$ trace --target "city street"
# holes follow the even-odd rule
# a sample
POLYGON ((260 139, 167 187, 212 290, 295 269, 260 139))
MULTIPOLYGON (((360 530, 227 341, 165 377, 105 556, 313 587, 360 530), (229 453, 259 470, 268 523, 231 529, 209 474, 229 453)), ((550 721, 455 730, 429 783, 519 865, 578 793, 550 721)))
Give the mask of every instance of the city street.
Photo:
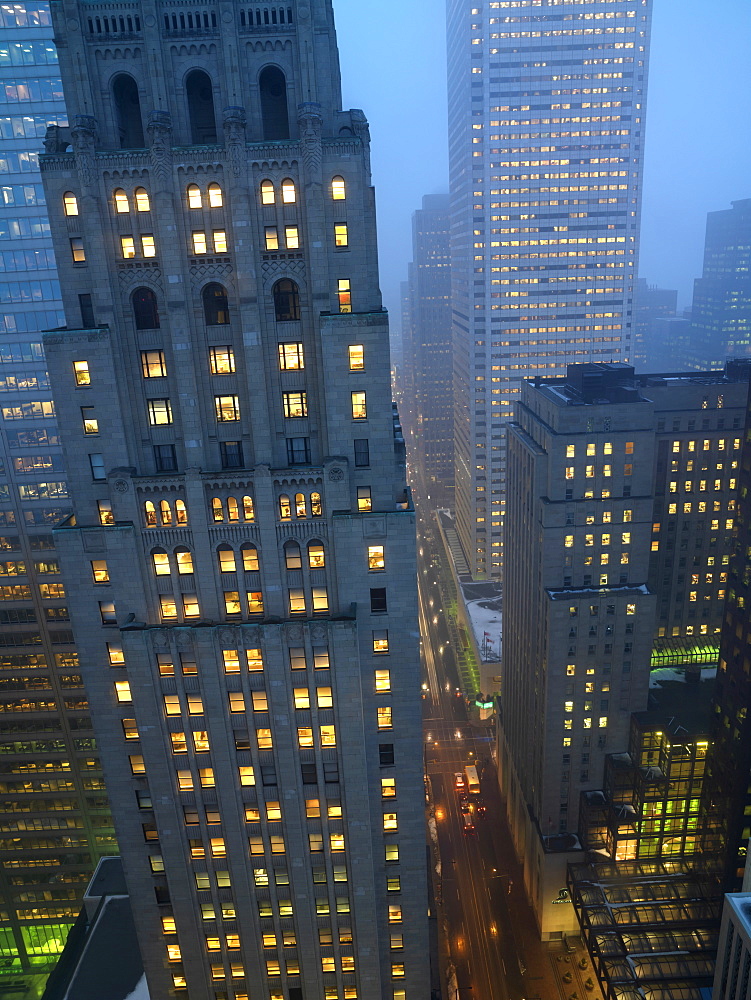
POLYGON ((549 948, 539 941, 532 913, 523 891, 522 873, 514 855, 498 788, 492 753, 492 727, 469 719, 465 701, 458 688, 459 682, 442 605, 436 550, 430 523, 422 522, 418 547, 420 623, 424 669, 424 712, 425 762, 437 836, 437 853, 434 848, 436 898, 440 908, 442 978, 448 979, 448 1000, 567 1000, 594 996, 585 986, 592 965, 582 970, 583 953, 566 954, 562 944, 549 948), (455 789, 455 775, 469 764, 476 764, 481 782, 481 796, 469 796, 469 814, 474 830, 465 831, 459 791, 455 789), (476 808, 480 802, 485 808, 484 814, 476 808))

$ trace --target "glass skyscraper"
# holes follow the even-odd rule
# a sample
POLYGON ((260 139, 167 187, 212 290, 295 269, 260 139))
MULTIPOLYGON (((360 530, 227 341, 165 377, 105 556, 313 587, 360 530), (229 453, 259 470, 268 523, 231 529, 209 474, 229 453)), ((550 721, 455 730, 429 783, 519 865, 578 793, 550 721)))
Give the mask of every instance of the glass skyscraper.
POLYGON ((450 167, 455 393, 456 510, 458 531, 473 573, 481 577, 502 573, 506 462, 505 429, 525 377, 563 374, 569 362, 628 361, 632 348, 634 287, 636 277, 651 0, 496 0, 476 5, 477 0, 448 0, 449 157, 450 167))

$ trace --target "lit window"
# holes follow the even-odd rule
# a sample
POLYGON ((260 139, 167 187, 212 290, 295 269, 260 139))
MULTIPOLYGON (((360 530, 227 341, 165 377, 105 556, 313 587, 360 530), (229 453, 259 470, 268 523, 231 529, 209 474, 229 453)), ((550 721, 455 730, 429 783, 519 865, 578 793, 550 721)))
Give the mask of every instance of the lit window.
POLYGON ((329 608, 327 588, 323 587, 312 587, 312 605, 314 613, 320 613, 327 612, 329 608))
POLYGON ((392 728, 392 709, 388 706, 382 706, 377 708, 377 726, 379 730, 388 730, 392 728))
POLYGON ((208 195, 209 207, 223 207, 223 195, 222 190, 218 183, 212 183, 208 185, 208 195))
POLYGON ((296 202, 296 191, 294 182, 291 178, 287 178, 282 181, 281 189, 282 195, 282 202, 286 204, 291 204, 296 202))
POLYGON ((320 740, 322 748, 331 748, 336 746, 336 739, 335 726, 332 724, 320 725, 320 740))
POLYGON ((351 284, 349 279, 338 279, 337 286, 337 293, 339 313, 352 313, 351 294, 351 284))
POLYGON ((375 671, 375 690, 378 692, 387 692, 391 690, 390 670, 386 669, 380 669, 375 671))
POLYGON ((340 833, 331 833, 329 836, 329 841, 330 849, 332 852, 345 851, 345 840, 344 833, 338 832, 340 833))
POLYGON ((132 703, 132 697, 129 682, 127 681, 114 681, 114 687, 117 700, 120 703, 132 703))
POLYGON ((299 249, 300 244, 299 231, 298 226, 294 225, 285 225, 285 243, 287 249, 299 249))
POLYGON ((135 204, 137 212, 146 212, 150 211, 150 201, 148 193, 143 187, 140 187, 135 189, 134 196, 135 204))
POLYGON ((84 249, 83 239, 79 237, 76 237, 69 240, 71 251, 72 260, 77 263, 84 262, 86 261, 85 248, 84 249))
POLYGON ((142 254, 144 258, 152 258, 156 256, 155 240, 153 235, 149 234, 143 234, 141 237, 141 244, 142 254))
POLYGON ((388 910, 388 917, 389 923, 398 923, 402 921, 402 910, 400 905, 395 904, 393 905, 389 905, 388 910))
POLYGON ((567 548, 572 548, 574 545, 574 535, 565 535, 564 546, 567 548))
POLYGON ((206 232, 192 232, 193 252, 196 254, 205 254, 207 251, 207 247, 206 232))
POLYGON ((163 551, 157 551, 151 554, 154 568, 155 575, 170 575, 169 555, 163 551))
POLYGON ((397 814, 393 812, 383 813, 383 830, 386 832, 392 832, 398 830, 398 823, 397 814))
POLYGON ((575 444, 568 444, 566 447, 566 458, 575 458, 575 444))
POLYGON ((216 419, 220 422, 227 422, 238 421, 240 418, 239 397, 235 395, 214 396, 216 419))
POLYGON ((135 257, 135 244, 133 236, 129 235, 121 237, 121 250, 123 258, 128 259, 135 257))
POLYGON ((310 701, 309 690, 306 688, 295 688, 293 693, 294 701, 294 707, 297 709, 310 709, 310 701))
POLYGON ((309 567, 312 569, 320 569, 325 567, 325 553, 323 545, 319 542, 311 542, 308 546, 308 557, 309 567))
POLYGON ((79 213, 77 198, 75 194, 71 192, 65 192, 63 196, 63 200, 64 214, 67 216, 77 216, 79 213))
POLYGON ((335 247, 348 247, 348 228, 346 224, 335 224, 334 227, 335 247))
POLYGON ((585 476, 588 478, 594 478, 595 472, 594 465, 587 465, 585 468, 585 476))
POLYGON ((390 798, 396 796, 396 789, 395 778, 391 777, 381 778, 382 794, 382 798, 390 798))
POLYGON ((279 249, 278 231, 276 226, 267 226, 265 229, 265 249, 268 251, 275 251, 279 249))
POLYGON ((87 386, 91 384, 89 365, 87 361, 73 361, 73 368, 76 385, 81 386, 87 386))
POLYGON ((374 653, 389 653, 389 641, 388 630, 382 629, 384 630, 373 630, 372 635, 374 653))
POLYGON ((240 600, 240 596, 238 591, 224 591, 225 611, 227 615, 238 615, 242 613, 242 608, 240 600))
POLYGON ((316 695, 317 707, 320 709, 327 709, 333 707, 333 699, 332 688, 327 686, 321 686, 316 689, 316 695))
POLYGON ((567 466, 565 470, 565 478, 568 480, 573 480, 575 476, 575 467, 571 466, 567 466))
POLYGON ((606 728, 608 723, 608 718, 606 717, 599 717, 598 724, 599 728, 606 728))
POLYGON ((255 592, 247 592, 248 613, 251 615, 259 615, 263 613, 264 609, 262 594, 259 590, 255 592))
POLYGON ((100 524, 105 525, 115 525, 115 520, 110 501, 106 500, 98 500, 97 505, 100 524))
POLYGON ((368 547, 368 566, 369 570, 381 570, 385 569, 385 562, 384 545, 372 545, 368 547))
POLYGON ((358 420, 367 419, 366 394, 364 391, 351 392, 351 406, 352 418, 358 420))
POLYGON ((153 426, 167 425, 172 424, 173 418, 170 399, 166 398, 159 398, 147 400, 149 419, 149 423, 153 426))
POLYGON ((332 200, 346 200, 346 185, 343 177, 339 176, 335 176, 332 180, 332 200))
POLYGON ((188 207, 191 209, 198 209, 202 208, 202 198, 200 188, 195 184, 190 184, 187 189, 187 193, 188 207))
POLYGON ((279 364, 280 370, 300 370, 304 368, 304 360, 303 347, 302 343, 282 343, 278 344, 279 364))
POLYGON ((239 772, 240 784, 243 786, 255 786, 255 779, 253 766, 249 765, 245 765, 238 768, 239 772))
POLYGON ((259 571, 259 561, 257 549, 252 545, 243 545, 241 549, 241 553, 243 561, 243 567, 246 572, 259 571))
POLYGON ((283 392, 283 408, 285 418, 289 419, 302 418, 307 417, 307 393, 302 391, 296 391, 294 392, 283 392))
POLYGON ((116 189, 114 192, 114 199, 115 209, 118 214, 125 214, 130 211, 128 199, 126 193, 123 189, 116 189))
POLYGON ((368 486, 357 488, 357 500, 358 510, 363 511, 370 511, 372 507, 371 488, 368 486))
POLYGON ((212 236, 214 253, 226 253, 228 249, 227 244, 226 232, 224 231, 214 230, 212 236))

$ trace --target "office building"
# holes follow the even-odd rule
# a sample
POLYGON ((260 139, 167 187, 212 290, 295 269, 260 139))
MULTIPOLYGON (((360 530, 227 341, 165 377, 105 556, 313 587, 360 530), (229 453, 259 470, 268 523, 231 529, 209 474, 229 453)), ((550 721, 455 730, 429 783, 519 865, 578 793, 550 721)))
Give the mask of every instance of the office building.
POLYGON ((712 1000, 748 1000, 751 995, 751 893, 745 891, 726 895, 722 918, 722 922, 712 995, 712 1000))
POLYGON ((564 374, 568 363, 626 361, 632 356, 634 328, 633 301, 637 269, 651 2, 596 0, 563 4, 553 0, 519 0, 512 5, 494 0, 477 7, 472 0, 449 0, 448 11, 449 154, 451 202, 452 305, 455 346, 455 423, 456 513, 459 535, 475 576, 500 575, 503 562, 503 527, 506 508, 506 428, 525 377, 564 374))
POLYGON ((49 133, 41 163, 68 324, 44 338, 75 512, 55 534, 65 569, 72 618, 102 755, 150 994, 238 1000, 261 992, 270 997, 423 997, 429 989, 426 880, 413 511, 405 483, 404 441, 391 398, 387 318, 379 295, 368 127, 362 111, 342 111, 332 6, 329 0, 301 4, 155 11, 130 3, 110 12, 67 0, 53 10, 70 129, 49 133))
POLYGON ((695 280, 689 350, 689 365, 700 370, 722 368, 727 358, 751 357, 751 198, 733 202, 730 209, 708 213, 707 220, 702 277, 695 280))
POLYGON ((408 294, 409 299, 410 348, 408 362, 412 392, 410 412, 413 434, 410 461, 415 468, 422 495, 434 507, 453 507, 453 357, 450 301, 451 281, 450 277, 448 195, 431 195, 423 197, 422 208, 413 213, 413 260, 409 268, 408 294))
POLYGON ((66 596, 51 528, 71 510, 40 331, 63 322, 62 306, 38 162, 47 124, 67 125, 48 3, 6 5, 0 11, 0 104, 2 199, 0 218, 0 594, 0 866, 0 989, 37 996, 40 983, 54 966, 77 915, 86 885, 100 855, 117 850, 68 614, 66 596))
POLYGON ((545 938, 574 928, 572 908, 552 904, 565 880, 565 864, 581 850, 579 819, 581 793, 601 789, 607 755, 629 751, 633 713, 646 711, 651 667, 676 666, 695 676, 701 666, 716 663, 728 577, 748 367, 737 363, 720 372, 639 376, 627 365, 571 365, 565 379, 536 379, 526 383, 509 434, 509 542, 501 686, 504 696, 499 731, 499 771, 516 846, 526 863, 525 879, 545 938), (531 745, 529 732, 540 734, 531 745))
POLYGON ((634 340, 632 363, 639 371, 681 370, 685 367, 680 356, 672 355, 672 360, 665 364, 663 360, 662 342, 657 327, 658 320, 676 316, 678 291, 665 289, 650 285, 645 279, 637 279, 634 312, 635 317, 634 340))

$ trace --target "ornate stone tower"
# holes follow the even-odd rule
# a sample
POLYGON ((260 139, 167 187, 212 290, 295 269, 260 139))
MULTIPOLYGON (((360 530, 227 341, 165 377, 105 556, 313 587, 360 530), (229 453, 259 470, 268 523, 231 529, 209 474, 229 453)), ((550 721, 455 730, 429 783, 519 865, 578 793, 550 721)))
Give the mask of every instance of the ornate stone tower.
POLYGON ((404 447, 390 392, 387 318, 379 294, 367 124, 361 111, 342 111, 331 0, 241 6, 230 2, 97 4, 60 0, 52 11, 71 127, 49 129, 43 171, 68 326, 45 337, 75 513, 56 533, 70 592, 69 601, 152 995, 208 1000, 426 997, 429 991, 413 508, 405 486, 404 447))

